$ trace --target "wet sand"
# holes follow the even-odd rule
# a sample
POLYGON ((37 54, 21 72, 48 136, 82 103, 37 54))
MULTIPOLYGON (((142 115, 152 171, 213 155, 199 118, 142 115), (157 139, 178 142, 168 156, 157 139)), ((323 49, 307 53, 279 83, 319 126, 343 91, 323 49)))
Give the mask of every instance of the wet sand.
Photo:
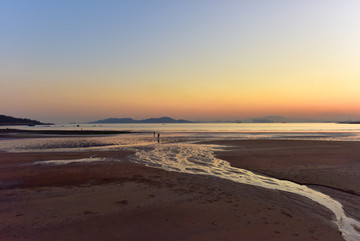
MULTIPOLYGON (((248 240, 343 240, 332 220, 332 213, 311 200, 292 194, 237 183, 207 176, 170 172, 129 163, 128 158, 134 153, 126 151, 106 151, 102 152, 12 153, 0 152, 0 240, 135 240, 248 240), (116 161, 85 163, 76 163, 64 165, 29 165, 36 161, 45 160, 86 158, 85 157, 99 157, 116 158, 116 161)), ((256 142, 245 148, 258 149, 262 153, 256 142)), ((243 156, 235 151, 234 155, 243 156)), ((220 154, 229 159, 224 153, 220 154)))
POLYGON ((216 157, 230 162, 232 166, 246 169, 251 171, 280 179, 289 180, 297 183, 306 185, 329 195, 342 203, 347 213, 359 220, 360 214, 360 142, 346 141, 319 141, 297 140, 224 140, 225 141, 206 142, 208 143, 222 145, 225 151, 220 151, 216 152, 216 157))
POLYGON ((82 130, 84 129, 76 130, 36 130, 16 129, 12 129, 6 128, 8 129, 0 129, 0 138, 7 138, 5 139, 14 138, 22 138, 47 137, 56 135, 61 136, 82 136, 87 135, 85 136, 93 135, 97 136, 102 135, 114 135, 123 134, 138 133, 140 132, 124 131, 102 130, 82 130))

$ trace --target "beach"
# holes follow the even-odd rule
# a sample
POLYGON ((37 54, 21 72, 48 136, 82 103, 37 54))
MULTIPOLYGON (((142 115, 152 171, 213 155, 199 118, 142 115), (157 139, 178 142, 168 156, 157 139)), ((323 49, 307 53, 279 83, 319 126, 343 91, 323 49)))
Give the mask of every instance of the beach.
MULTIPOLYGON (((286 192, 248 185, 206 175, 198 175, 166 171, 161 169, 143 166, 132 162, 134 151, 98 151, 90 150, 79 152, 34 152, 16 153, 0 152, 0 175, 1 185, 0 240, 189 240, 344 240, 335 223, 333 213, 319 204, 307 198, 286 192), (70 163, 65 165, 33 164, 34 162, 48 160, 75 160, 89 157, 100 158, 98 162, 78 163, 70 163)), ((216 156, 230 162, 232 166, 279 178, 309 185, 341 201, 347 214, 358 219, 360 215, 359 188, 354 184, 359 182, 358 170, 360 153, 358 142, 307 141, 300 140, 292 141, 258 140, 237 141, 224 140, 206 143, 222 145, 224 150, 215 152, 216 156)))
POLYGON ((360 219, 360 142, 338 141, 282 140, 242 140, 232 141, 224 140, 207 143, 223 145, 226 151, 220 151, 216 153, 217 157, 230 162, 232 166, 246 169, 280 179, 288 180, 305 185, 334 197, 341 202, 350 216, 360 219))
POLYGON ((278 0, 256 1, 246 0, 208 1, 54 1, 0 0, 0 81, 0 241, 294 241, 360 241, 360 73, 359 69, 360 47, 360 1, 282 1, 278 0))

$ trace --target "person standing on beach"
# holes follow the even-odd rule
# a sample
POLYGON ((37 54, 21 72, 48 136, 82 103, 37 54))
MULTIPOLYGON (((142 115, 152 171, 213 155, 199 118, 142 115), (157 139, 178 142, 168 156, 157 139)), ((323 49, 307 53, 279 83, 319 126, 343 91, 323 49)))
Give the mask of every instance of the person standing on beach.
POLYGON ((157 140, 159 144, 160 141, 160 133, 158 133, 157 140))

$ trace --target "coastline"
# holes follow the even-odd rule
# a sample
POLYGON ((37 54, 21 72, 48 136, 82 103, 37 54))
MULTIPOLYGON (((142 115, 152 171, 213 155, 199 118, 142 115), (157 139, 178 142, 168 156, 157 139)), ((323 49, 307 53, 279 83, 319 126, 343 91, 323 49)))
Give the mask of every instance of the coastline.
MULTIPOLYGON (((60 240, 70 237, 79 240, 194 240, 213 240, 219 238, 230 240, 238 240, 239 236, 249 240, 343 240, 336 226, 332 221, 332 213, 318 204, 306 198, 296 195, 233 182, 204 175, 196 175, 173 172, 142 166, 129 162, 132 151, 88 151, 84 152, 62 152, 0 153, 0 178, 2 185, 0 189, 2 209, 0 213, 0 240, 43 240, 47 239, 60 240), (103 157, 112 160, 87 163, 75 163, 64 165, 29 165, 40 160, 66 160, 79 159, 88 157, 103 157)), ((232 165, 242 165, 249 163, 258 168, 263 164, 268 169, 265 161, 258 161, 257 166, 250 154, 246 157, 237 150, 216 153, 226 160, 237 157, 245 162, 230 161, 232 165)), ((247 149, 253 149, 261 157, 263 147, 258 143, 249 141, 247 149)), ((234 142, 222 141, 230 146, 234 149, 234 142)), ((263 145, 275 145, 267 139, 263 145)), ((284 157, 290 154, 286 151, 282 150, 284 157)), ((322 163, 315 163, 312 165, 321 167, 322 163)), ((303 164, 308 164, 308 160, 303 160, 303 164)))
POLYGON ((0 129, 0 137, 5 138, 9 138, 13 137, 14 138, 18 137, 19 138, 30 137, 34 137, 34 135, 44 135, 48 136, 55 135, 67 136, 80 135, 109 135, 122 134, 141 133, 139 132, 126 131, 104 130, 51 130, 36 130, 16 129, 12 129, 8 128, 6 129, 0 129))

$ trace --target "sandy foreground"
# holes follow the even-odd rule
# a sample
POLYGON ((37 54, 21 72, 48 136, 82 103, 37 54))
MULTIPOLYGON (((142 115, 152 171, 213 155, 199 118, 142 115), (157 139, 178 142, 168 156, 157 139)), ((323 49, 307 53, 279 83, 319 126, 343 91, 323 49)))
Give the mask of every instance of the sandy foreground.
MULTIPOLYGON (((293 194, 246 185, 207 176, 171 172, 130 163, 127 159, 134 153, 125 151, 114 151, 94 152, 11 153, 0 152, 0 240, 122 240, 126 241, 145 240, 295 240, 344 240, 333 222, 332 213, 313 201, 293 194), (83 164, 76 163, 64 165, 30 165, 36 161, 45 160, 86 158, 90 156, 116 158, 117 161, 98 162, 83 164)), ((354 184, 359 182, 358 166, 360 159, 359 143, 329 142, 316 143, 305 141, 292 142, 262 141, 229 141, 215 143, 228 145, 228 151, 218 152, 218 156, 229 161, 235 166, 299 182, 318 184, 317 188, 323 189, 341 199, 352 216, 358 217, 360 204, 358 193, 360 189, 354 184), (331 159, 336 153, 345 159, 335 158, 331 159)))
POLYGON ((348 215, 360 220, 360 142, 344 141, 317 141, 287 140, 235 140, 233 141, 218 141, 210 143, 225 146, 223 151, 216 152, 216 156, 222 159, 230 162, 232 166, 246 169, 258 173, 303 184, 329 195, 342 203, 348 215))

